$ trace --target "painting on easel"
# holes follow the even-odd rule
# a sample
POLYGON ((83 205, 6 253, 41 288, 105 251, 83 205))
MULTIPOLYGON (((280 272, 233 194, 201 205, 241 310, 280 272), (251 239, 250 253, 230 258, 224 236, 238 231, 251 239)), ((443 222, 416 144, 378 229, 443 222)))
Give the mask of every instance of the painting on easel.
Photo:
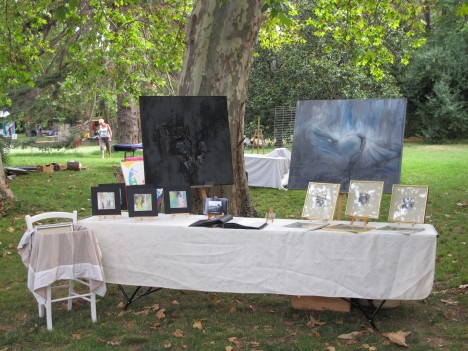
POLYGON ((406 109, 406 99, 357 99, 355 100, 304 100, 297 103, 293 145, 292 149, 290 173, 288 185, 288 189, 306 189, 309 182, 337 183, 341 184, 340 192, 344 193, 348 192, 350 180, 355 179, 373 181, 385 181, 384 193, 391 193, 393 184, 398 184, 400 180, 403 137, 406 109))

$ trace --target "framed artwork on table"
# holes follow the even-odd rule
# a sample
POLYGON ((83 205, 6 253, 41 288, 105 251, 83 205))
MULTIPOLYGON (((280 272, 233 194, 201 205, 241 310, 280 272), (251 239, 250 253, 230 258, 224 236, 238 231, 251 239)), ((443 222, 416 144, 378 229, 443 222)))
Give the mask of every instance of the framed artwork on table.
POLYGON ((106 215, 121 215, 121 202, 120 195, 121 193, 119 187, 106 188, 96 187, 91 187, 92 214, 93 215, 105 216, 106 215))
POLYGON ((193 206, 193 200, 191 188, 190 186, 181 186, 179 187, 175 186, 170 187, 163 187, 164 205, 164 210, 166 214, 175 213, 191 213, 193 206))
POLYGON ((128 207, 128 211, 129 217, 149 217, 158 215, 157 194, 157 189, 152 185, 134 185, 127 187, 128 207))
POLYGON ((206 198, 204 204, 204 209, 203 213, 209 216, 214 216, 227 215, 228 207, 228 200, 225 198, 206 198))
POLYGON ((333 218, 341 185, 339 184, 309 182, 302 214, 302 217, 312 219, 318 218, 328 220, 332 220, 333 218))
POLYGON ((392 192, 390 204, 389 217, 389 221, 394 222, 425 223, 425 216, 428 194, 428 186, 414 186, 398 185, 394 184, 392 188, 392 192))
POLYGON ((384 181, 359 181, 351 180, 350 182, 346 209, 345 214, 350 217, 356 217, 373 218, 378 219, 380 211, 380 207, 384 186, 384 181))
POLYGON ((110 183, 108 184, 99 184, 98 187, 100 189, 104 189, 102 190, 108 189, 112 190, 115 188, 119 189, 120 195, 120 204, 121 210, 127 210, 127 200, 126 187, 125 183, 110 183))

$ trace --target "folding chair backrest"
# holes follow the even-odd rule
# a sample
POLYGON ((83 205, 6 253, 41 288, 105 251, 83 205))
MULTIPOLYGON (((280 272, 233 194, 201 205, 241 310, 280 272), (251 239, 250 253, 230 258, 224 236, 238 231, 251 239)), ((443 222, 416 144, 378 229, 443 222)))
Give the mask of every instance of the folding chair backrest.
POLYGON ((67 224, 62 223, 58 224, 53 224, 38 226, 38 228, 47 228, 53 231, 54 227, 57 230, 61 230, 65 227, 70 226, 70 224, 77 225, 77 210, 72 212, 48 212, 32 216, 28 215, 25 216, 26 225, 28 230, 34 230, 34 223, 44 220, 51 219, 67 219, 72 221, 67 224))

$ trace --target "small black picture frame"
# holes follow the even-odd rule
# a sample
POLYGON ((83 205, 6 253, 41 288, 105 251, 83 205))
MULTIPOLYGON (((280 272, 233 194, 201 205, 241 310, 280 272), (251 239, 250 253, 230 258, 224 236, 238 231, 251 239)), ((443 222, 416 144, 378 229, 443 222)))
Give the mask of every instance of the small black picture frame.
POLYGON ((119 187, 106 188, 98 187, 91 187, 92 215, 98 216, 113 215, 121 215, 121 202, 120 195, 121 193, 119 187))
POLYGON ((155 186, 147 184, 149 185, 139 185, 127 186, 128 213, 129 217, 149 217, 158 215, 157 190, 155 186))
POLYGON ((164 210, 166 214, 181 213, 192 213, 193 209, 193 198, 191 188, 190 186, 172 186, 163 188, 164 200, 164 210))
POLYGON ((226 215, 228 211, 228 200, 225 198, 206 198, 204 204, 204 209, 203 213, 209 216, 213 216, 226 215))
POLYGON ((127 205, 127 200, 126 187, 125 183, 109 183, 107 184, 100 184, 99 183, 98 188, 107 189, 112 189, 116 187, 119 189, 120 195, 120 204, 121 210, 127 210, 128 206, 127 205))

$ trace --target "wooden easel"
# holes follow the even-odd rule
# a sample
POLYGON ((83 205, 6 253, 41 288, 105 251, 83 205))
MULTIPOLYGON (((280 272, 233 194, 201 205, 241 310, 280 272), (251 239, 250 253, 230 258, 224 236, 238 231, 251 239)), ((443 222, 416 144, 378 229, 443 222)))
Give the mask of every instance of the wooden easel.
POLYGON ((265 154, 265 145, 263 133, 260 124, 260 116, 258 116, 257 128, 253 136, 252 137, 252 144, 253 142, 252 149, 252 154, 254 150, 254 148, 257 149, 257 154, 259 153, 260 147, 260 143, 262 148, 263 154, 265 154))

